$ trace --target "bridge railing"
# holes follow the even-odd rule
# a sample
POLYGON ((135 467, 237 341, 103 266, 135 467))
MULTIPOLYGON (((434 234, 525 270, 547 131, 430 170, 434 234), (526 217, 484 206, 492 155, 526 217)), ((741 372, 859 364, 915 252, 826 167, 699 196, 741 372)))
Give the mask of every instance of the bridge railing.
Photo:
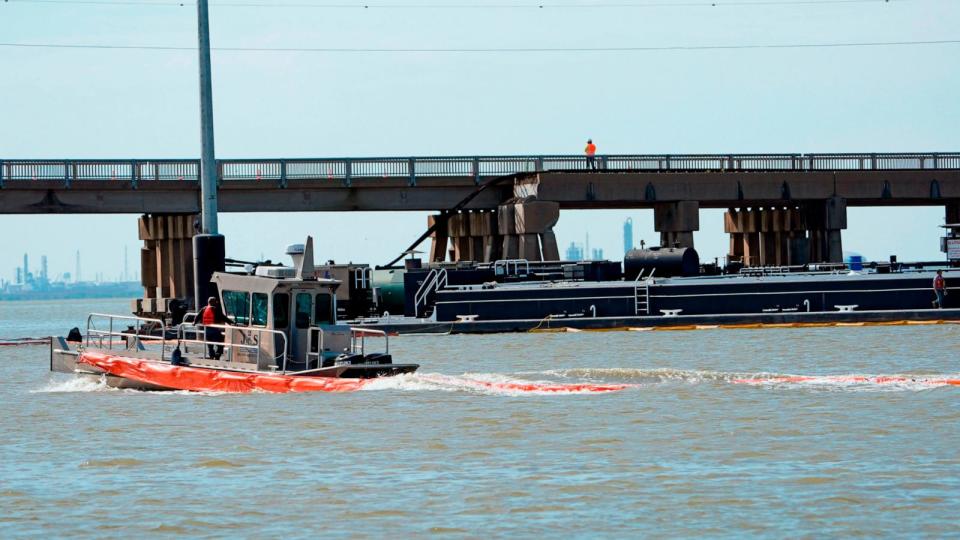
MULTIPOLYGON (((349 183, 355 179, 405 179, 414 184, 417 178, 466 177, 475 179, 541 171, 580 171, 589 169, 584 155, 537 155, 533 156, 466 156, 420 157, 218 160, 217 168, 220 182, 255 181, 272 181, 284 184, 288 181, 313 181, 334 180, 349 183)), ((960 169, 960 152, 946 153, 879 153, 757 154, 597 155, 596 166, 602 170, 625 171, 795 171, 960 169)), ((162 181, 198 182, 200 160, 135 160, 0 160, 0 187, 7 181, 62 181, 68 184, 75 181, 127 181, 135 185, 141 182, 162 181)))
POLYGON ((164 181, 169 180, 197 182, 199 177, 199 160, 1 160, 0 165, 0 180, 17 180, 62 181, 68 182, 77 181, 164 181))

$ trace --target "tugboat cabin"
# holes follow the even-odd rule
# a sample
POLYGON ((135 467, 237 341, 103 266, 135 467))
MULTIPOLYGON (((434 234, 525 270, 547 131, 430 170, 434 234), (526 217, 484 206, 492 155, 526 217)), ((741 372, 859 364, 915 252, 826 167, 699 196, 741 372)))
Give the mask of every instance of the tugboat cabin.
MULTIPOLYGON (((415 365, 393 365, 386 333, 337 324, 336 290, 342 283, 337 280, 316 277, 313 264, 312 239, 308 238, 306 244, 293 244, 286 251, 293 259, 294 267, 260 266, 251 275, 215 273, 211 281, 217 286, 224 313, 230 321, 229 325, 211 325, 224 332, 224 350, 222 359, 215 362, 223 367, 238 362, 256 365, 258 371, 277 370, 284 373, 325 376, 362 378, 414 371, 415 365), (384 352, 367 353, 366 339, 371 336, 383 337, 384 352)), ((193 330, 195 338, 203 338, 205 328, 195 322, 182 325, 184 333, 193 330)), ((203 344, 208 350, 212 341, 203 339, 203 344)), ((210 359, 206 358, 196 362, 207 363, 210 359)))
MULTIPOLYGON (((259 345, 261 358, 280 359, 286 346, 287 359, 286 366, 278 365, 278 370, 299 371, 317 367, 317 357, 329 361, 350 349, 350 327, 336 324, 336 304, 335 291, 341 285, 339 281, 328 279, 309 280, 295 277, 293 268, 259 267, 253 276, 215 273, 212 280, 218 289, 224 313, 232 323, 223 329, 231 335, 224 341, 259 345), (323 355, 318 354, 322 335, 323 355), (257 340, 257 336, 270 337, 274 339, 257 340), (267 334, 262 330, 276 330, 267 334)), ((235 350, 233 361, 241 360, 238 356, 248 356, 257 352, 248 350, 235 350)))

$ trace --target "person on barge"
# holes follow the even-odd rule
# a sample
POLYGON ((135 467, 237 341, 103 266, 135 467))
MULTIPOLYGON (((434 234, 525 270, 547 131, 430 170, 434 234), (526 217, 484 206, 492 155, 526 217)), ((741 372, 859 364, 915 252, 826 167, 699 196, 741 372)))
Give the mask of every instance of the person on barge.
POLYGON ((943 309, 944 307, 946 292, 945 281, 942 274, 942 270, 937 270, 933 282, 933 287, 936 297, 934 303, 938 309, 943 309))

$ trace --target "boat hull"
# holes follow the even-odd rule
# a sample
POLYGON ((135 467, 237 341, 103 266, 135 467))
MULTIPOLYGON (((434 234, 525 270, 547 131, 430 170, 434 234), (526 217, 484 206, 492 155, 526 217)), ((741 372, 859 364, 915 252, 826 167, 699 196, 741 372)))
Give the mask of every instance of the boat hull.
MULTIPOLYGON (((372 379, 324 376, 313 373, 297 375, 290 375, 232 371, 202 367, 176 366, 160 361, 114 355, 97 351, 81 352, 77 361, 78 373, 97 376, 99 371, 107 375, 107 384, 126 388, 240 393, 259 392, 283 393, 292 392, 349 392, 361 390, 372 379)), ((416 367, 383 365, 373 367, 388 371, 396 367, 391 373, 412 371, 416 367)), ((360 366, 340 366, 345 368, 355 368, 360 366)), ((351 373, 348 369, 339 374, 351 373)))

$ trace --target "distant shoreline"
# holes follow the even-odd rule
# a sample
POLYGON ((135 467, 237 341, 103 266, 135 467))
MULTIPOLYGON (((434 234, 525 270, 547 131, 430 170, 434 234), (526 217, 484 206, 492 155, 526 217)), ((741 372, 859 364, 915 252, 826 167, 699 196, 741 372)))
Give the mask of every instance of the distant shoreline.
POLYGON ((141 285, 136 283, 117 285, 113 284, 75 289, 57 289, 38 291, 0 292, 0 302, 48 300, 83 299, 135 298, 142 296, 143 290, 141 285))

